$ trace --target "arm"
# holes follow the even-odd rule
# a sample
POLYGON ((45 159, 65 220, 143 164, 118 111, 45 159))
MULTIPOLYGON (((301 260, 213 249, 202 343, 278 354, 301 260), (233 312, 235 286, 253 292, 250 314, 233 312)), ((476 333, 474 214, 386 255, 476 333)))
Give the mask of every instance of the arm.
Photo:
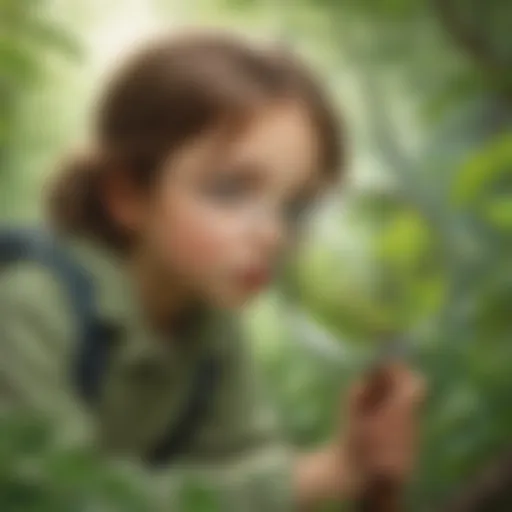
POLYGON ((216 487, 223 487, 238 498, 235 503, 226 504, 221 510, 254 510, 243 506, 241 502, 255 510, 302 510, 331 499, 339 500, 348 486, 344 485, 345 476, 340 450, 329 445, 311 454, 300 454, 287 444, 279 428, 263 387, 264 382, 260 375, 249 345, 245 341, 239 327, 231 325, 231 331, 227 331, 225 326, 210 327, 216 338, 216 343, 222 343, 223 380, 214 403, 213 412, 187 460, 187 464, 211 469, 218 476, 216 487))
POLYGON ((311 453, 301 455, 297 462, 295 469, 295 487, 298 501, 302 510, 308 510, 323 502, 336 502, 350 496, 353 490, 345 457, 340 448, 333 443, 311 453))
MULTIPOLYGON (((172 506, 172 510, 187 510, 186 500, 195 500, 193 489, 213 489, 216 498, 220 496, 219 511, 230 510, 246 511, 274 510, 279 511, 296 509, 295 503, 302 500, 296 493, 316 495, 316 482, 322 482, 322 473, 301 470, 319 466, 312 461, 299 461, 279 437, 272 414, 260 398, 257 380, 254 375, 251 357, 242 345, 236 345, 239 350, 230 352, 226 360, 226 377, 215 407, 216 412, 196 452, 207 456, 194 460, 193 453, 188 463, 171 467, 167 473, 161 501, 167 505, 179 501, 181 508, 172 506)), ((66 447, 74 448, 80 446, 94 447, 95 420, 76 397, 71 385, 68 371, 74 345, 75 333, 74 321, 64 290, 51 273, 35 264, 24 263, 0 272, 0 407, 10 411, 28 412, 55 425, 56 439, 66 447)), ((162 480, 133 467, 134 471, 149 489, 155 487, 155 497, 158 502, 158 484, 162 480)))
MULTIPOLYGON (((326 500, 337 499, 349 490, 349 474, 339 441, 311 455, 297 455, 283 442, 273 416, 263 398, 251 355, 239 337, 226 353, 224 382, 215 400, 214 411, 187 460, 174 466, 164 475, 146 472, 139 468, 134 468, 138 480, 153 490, 152 495, 163 506, 152 510, 188 512, 202 510, 209 512, 235 510, 239 512, 279 511, 308 509, 326 500)), ((55 430, 61 444, 85 443, 94 448, 95 421, 76 398, 70 384, 68 371, 74 337, 74 330, 71 312, 67 311, 67 299, 54 278, 41 268, 21 266, 0 275, 0 405, 29 411, 48 419, 57 426, 55 430)), ((229 340, 231 334, 219 332, 220 338, 229 340)))
MULTIPOLYGON (((220 468, 232 477, 231 484, 240 500, 233 503, 228 500, 220 510, 277 510, 315 510, 318 505, 338 503, 344 498, 355 497, 368 476, 376 472, 390 477, 393 482, 402 482, 410 472, 411 458, 414 454, 415 410, 422 396, 422 382, 406 368, 398 365, 384 371, 393 384, 383 403, 375 409, 361 411, 374 378, 367 379, 352 388, 346 432, 337 432, 331 443, 311 454, 298 454, 286 446, 262 395, 253 357, 239 335, 233 336, 216 330, 220 339, 235 340, 226 364, 227 374, 221 392, 214 409, 213 428, 206 429, 209 433, 197 453, 211 453, 210 467, 220 473, 220 468)), ((358 505, 366 507, 368 493, 358 505)), ((371 504, 376 503, 372 486, 371 504)), ((379 510, 389 510, 380 506, 383 501, 379 499, 379 510)))

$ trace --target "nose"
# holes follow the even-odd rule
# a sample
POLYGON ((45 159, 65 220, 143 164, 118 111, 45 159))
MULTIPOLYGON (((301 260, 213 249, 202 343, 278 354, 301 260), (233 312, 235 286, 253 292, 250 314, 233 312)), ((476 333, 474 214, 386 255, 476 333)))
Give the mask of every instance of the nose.
POLYGON ((283 220, 277 213, 270 208, 264 210, 256 227, 256 233, 258 245, 262 253, 271 258, 278 254, 285 243, 286 232, 283 220))

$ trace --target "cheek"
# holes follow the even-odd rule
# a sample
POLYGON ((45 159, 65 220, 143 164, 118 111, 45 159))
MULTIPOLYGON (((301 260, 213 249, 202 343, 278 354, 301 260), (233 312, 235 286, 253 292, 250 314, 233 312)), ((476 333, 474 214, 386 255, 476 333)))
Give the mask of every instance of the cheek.
POLYGON ((197 219, 189 218, 173 224, 173 229, 169 236, 169 246, 173 260, 183 267, 202 269, 212 266, 217 266, 225 259, 226 251, 226 241, 215 229, 211 229, 210 222, 206 226, 203 219, 197 219))
POLYGON ((206 210, 192 198, 182 197, 176 197, 171 200, 166 201, 159 213, 160 223, 159 236, 168 260, 180 270, 194 273, 206 271, 226 265, 232 254, 236 252, 237 238, 235 231, 227 218, 214 212, 206 210))

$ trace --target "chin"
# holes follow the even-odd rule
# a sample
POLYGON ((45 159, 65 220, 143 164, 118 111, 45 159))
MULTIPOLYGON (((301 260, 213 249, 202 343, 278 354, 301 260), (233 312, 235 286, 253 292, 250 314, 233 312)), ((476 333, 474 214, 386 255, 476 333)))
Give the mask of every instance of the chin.
POLYGON ((244 307, 259 295, 258 293, 251 293, 243 292, 239 291, 232 291, 229 293, 225 292, 217 295, 216 300, 214 300, 215 304, 222 309, 231 310, 235 310, 240 309, 244 307))

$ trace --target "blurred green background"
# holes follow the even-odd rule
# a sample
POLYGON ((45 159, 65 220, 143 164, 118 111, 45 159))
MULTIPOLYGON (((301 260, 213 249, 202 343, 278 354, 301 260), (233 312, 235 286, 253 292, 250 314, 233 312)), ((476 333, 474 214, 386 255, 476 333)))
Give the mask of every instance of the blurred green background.
MULTIPOLYGON (((277 40, 298 50, 328 83, 346 123, 350 150, 350 171, 342 192, 335 189, 311 220, 310 228, 284 286, 266 295, 249 312, 247 321, 265 368, 267 380, 290 437, 304 447, 326 438, 335 417, 340 387, 355 376, 375 350, 383 332, 397 333, 408 341, 416 363, 429 378, 430 394, 425 411, 423 448, 417 473, 410 492, 410 511, 440 510, 454 493, 472 493, 473 479, 512 445, 512 119, 512 2, 503 0, 95 0, 0 0, 0 221, 38 217, 44 183, 61 156, 83 140, 91 102, 106 70, 138 41, 160 31, 172 31, 188 26, 218 26, 277 40)), ((61 511, 50 488, 12 479, 13 466, 30 439, 35 450, 45 435, 29 425, 17 430, 19 442, 13 442, 12 425, 5 425, 0 446, 0 510, 61 511), (13 504, 21 492, 33 497, 16 509, 13 504)), ((125 504, 108 510, 127 510, 135 503, 128 485, 104 481, 102 485, 125 504)), ((491 487, 494 502, 481 510, 512 510, 491 487)), ((52 466, 56 481, 70 475, 66 460, 52 466)), ((73 478, 90 471, 84 460, 80 469, 73 478)))

